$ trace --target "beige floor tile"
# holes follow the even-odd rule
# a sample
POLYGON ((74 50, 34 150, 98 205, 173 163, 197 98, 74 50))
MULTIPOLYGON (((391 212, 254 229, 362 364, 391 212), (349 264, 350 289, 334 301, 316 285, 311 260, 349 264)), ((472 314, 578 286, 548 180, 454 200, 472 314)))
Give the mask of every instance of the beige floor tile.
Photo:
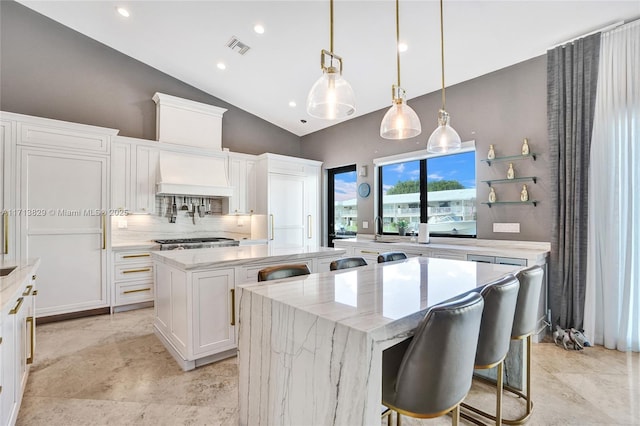
MULTIPOLYGON (((238 379, 237 362, 235 358, 201 367, 184 373, 155 336, 152 329, 153 312, 152 308, 99 316, 37 326, 36 360, 32 367, 17 424, 21 426, 131 425, 237 425, 237 393, 238 379)), ((587 348, 583 351, 566 351, 550 342, 533 345, 532 363, 534 411, 527 425, 640 425, 640 354, 623 353, 598 347, 587 348)), ((495 395, 491 387, 475 382, 467 401, 490 411, 495 405, 495 395)), ((516 417, 523 406, 522 401, 504 394, 504 417, 516 417)), ((437 419, 419 420, 403 417, 403 425, 451 425, 451 419, 446 416, 437 419)), ((473 424, 463 419, 462 425, 473 424)))

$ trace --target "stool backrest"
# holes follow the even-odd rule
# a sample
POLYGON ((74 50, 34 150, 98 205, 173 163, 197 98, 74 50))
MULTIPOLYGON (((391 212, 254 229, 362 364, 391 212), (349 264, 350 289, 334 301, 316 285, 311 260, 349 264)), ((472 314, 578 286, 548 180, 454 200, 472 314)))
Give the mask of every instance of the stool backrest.
POLYGON ((264 281, 280 279, 311 274, 306 264, 293 264, 291 265, 281 265, 270 267, 264 268, 258 272, 258 282, 264 281))
POLYGON ((392 261, 407 259, 407 255, 405 253, 401 252, 388 252, 378 255, 377 260, 378 263, 382 263, 392 261))
POLYGON ((432 307, 419 324, 400 365, 395 386, 396 393, 395 406, 409 412, 423 414, 434 414, 450 410, 464 399, 471 387, 474 362, 483 307, 484 303, 480 294, 474 292, 451 302, 432 307))
POLYGON ((510 274, 487 285, 480 291, 485 303, 483 313, 475 361, 476 368, 490 368, 501 362, 508 352, 511 339, 511 334, 519 287, 519 282, 514 275, 510 274))
POLYGON ((538 320, 537 315, 540 295, 544 276, 544 272, 541 267, 536 265, 520 271, 516 276, 520 283, 520 288, 518 296, 511 335, 512 339, 522 339, 535 332, 538 320))
POLYGON ((349 257, 347 258, 343 258, 335 260, 330 263, 330 270, 332 271, 362 266, 366 266, 367 264, 366 260, 361 257, 349 257))

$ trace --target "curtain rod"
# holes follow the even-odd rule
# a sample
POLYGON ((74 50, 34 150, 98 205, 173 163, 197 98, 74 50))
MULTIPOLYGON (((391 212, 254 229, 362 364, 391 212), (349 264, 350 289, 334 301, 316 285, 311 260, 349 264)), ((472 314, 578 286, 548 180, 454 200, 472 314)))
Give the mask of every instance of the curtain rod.
POLYGON ((569 43, 571 43, 577 40, 594 34, 611 30, 626 23, 625 21, 619 21, 601 28, 579 36, 573 38, 548 48, 546 50, 551 50, 569 43))

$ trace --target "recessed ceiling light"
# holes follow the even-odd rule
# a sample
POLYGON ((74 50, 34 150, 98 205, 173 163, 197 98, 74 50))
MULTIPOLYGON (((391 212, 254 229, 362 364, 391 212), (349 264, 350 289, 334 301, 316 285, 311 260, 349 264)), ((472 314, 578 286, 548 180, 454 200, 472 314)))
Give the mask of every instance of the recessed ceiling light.
POLYGON ((254 31, 258 34, 263 34, 265 32, 265 28, 261 25, 260 24, 256 24, 254 27, 254 31))
POLYGON ((404 52, 408 50, 408 45, 406 43, 402 42, 401 41, 398 45, 398 48, 399 52, 404 52))
POLYGON ((295 106, 297 105, 295 101, 290 101, 289 104, 289 106, 293 108, 293 107, 297 107, 295 106))
POLYGON ((122 16, 128 18, 130 15, 129 11, 126 9, 122 7, 118 7, 117 10, 118 13, 122 16))
POLYGON ((226 65, 222 62, 218 62, 217 64, 217 68, 221 70, 225 70, 226 69, 226 65))

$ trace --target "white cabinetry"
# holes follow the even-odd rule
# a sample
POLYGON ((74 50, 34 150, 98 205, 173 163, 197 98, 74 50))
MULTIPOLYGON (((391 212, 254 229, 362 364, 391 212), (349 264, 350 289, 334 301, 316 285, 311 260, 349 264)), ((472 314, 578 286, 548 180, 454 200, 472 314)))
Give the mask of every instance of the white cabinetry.
POLYGON ((0 119, 0 176, 3 180, 0 184, 0 260, 7 260, 16 259, 16 229, 15 227, 17 215, 15 211, 15 138, 15 121, 0 119))
POLYGON ((0 424, 5 425, 15 424, 26 384, 31 363, 33 362, 35 349, 35 323, 34 319, 35 301, 35 275, 25 279, 21 285, 14 287, 12 293, 7 299, 2 301, 3 305, 0 315, 1 328, 0 347, 0 424))
POLYGON ((235 323, 234 319, 235 301, 234 269, 222 269, 193 272, 187 272, 156 261, 155 277, 157 286, 154 329, 165 346, 179 363, 183 370, 190 370, 200 365, 226 358, 235 354, 235 323))
POLYGON ((41 288, 37 316, 40 317, 108 307, 109 299, 106 270, 109 221, 107 217, 109 162, 106 141, 115 134, 114 130, 24 116, 17 122, 18 134, 18 192, 17 206, 21 211, 30 213, 19 216, 21 259, 41 258, 41 288))
POLYGON ((229 184, 234 190, 234 195, 223 201, 223 212, 230 214, 252 214, 256 209, 256 178, 255 169, 256 157, 252 155, 233 153, 229 153, 229 184))
POLYGON ((114 251, 113 256, 113 267, 112 271, 113 287, 113 301, 112 305, 115 311, 122 310, 117 308, 119 307, 149 302, 153 302, 154 294, 154 284, 153 263, 150 251, 140 250, 128 250, 126 251, 114 251))
POLYGON ((262 154, 256 164, 257 212, 266 215, 267 223, 267 237, 273 247, 284 249, 314 247, 319 244, 319 231, 320 221, 319 202, 320 162, 271 154, 262 154))
POLYGON ((155 213, 156 183, 160 149, 155 142, 125 137, 114 137, 111 156, 112 161, 111 194, 111 208, 119 210, 125 210, 130 213, 139 214, 151 214, 155 213))

